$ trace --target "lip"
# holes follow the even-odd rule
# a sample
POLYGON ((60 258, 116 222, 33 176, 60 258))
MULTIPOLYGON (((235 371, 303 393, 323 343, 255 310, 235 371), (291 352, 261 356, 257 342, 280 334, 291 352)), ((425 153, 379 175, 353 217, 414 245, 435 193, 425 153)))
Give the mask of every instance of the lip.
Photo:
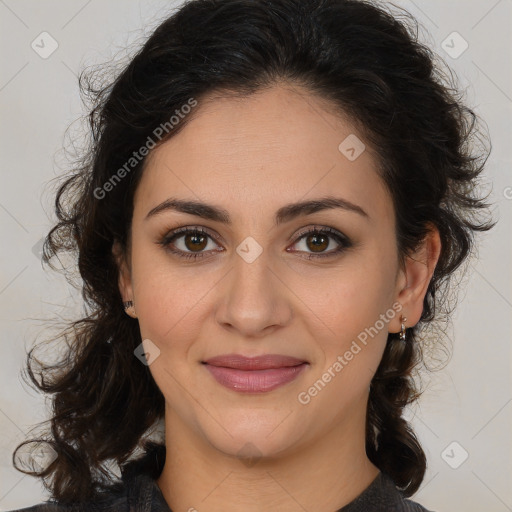
POLYGON ((212 366, 230 368, 242 370, 259 370, 274 369, 295 366, 308 362, 294 357, 276 354, 266 354, 252 357, 248 357, 237 354, 225 354, 227 355, 216 356, 203 362, 212 366))
POLYGON ((245 393, 261 393, 271 391, 292 381, 300 375, 309 364, 307 361, 289 356, 269 354, 253 357, 247 357, 236 354, 228 354, 208 359, 203 363, 212 376, 222 385, 234 391, 245 393))

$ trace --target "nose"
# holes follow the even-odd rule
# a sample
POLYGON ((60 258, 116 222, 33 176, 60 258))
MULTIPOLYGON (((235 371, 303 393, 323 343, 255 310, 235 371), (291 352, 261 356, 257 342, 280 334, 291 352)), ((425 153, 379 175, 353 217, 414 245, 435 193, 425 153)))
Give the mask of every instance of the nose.
POLYGON ((270 267, 264 250, 261 255, 253 261, 249 263, 237 254, 234 257, 233 267, 220 284, 218 302, 216 310, 216 320, 223 328, 236 332, 240 336, 248 338, 260 338, 272 332, 289 324, 292 314, 291 298, 293 294, 287 286, 279 272, 270 267))

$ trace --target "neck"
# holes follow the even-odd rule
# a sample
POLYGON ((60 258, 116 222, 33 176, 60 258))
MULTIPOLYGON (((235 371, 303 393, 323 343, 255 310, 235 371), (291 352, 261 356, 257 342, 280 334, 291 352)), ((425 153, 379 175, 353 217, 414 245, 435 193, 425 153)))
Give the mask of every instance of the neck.
POLYGON ((366 456, 364 433, 364 414, 351 416, 351 422, 358 422, 361 428, 349 428, 338 425, 320 439, 311 444, 298 447, 284 456, 264 457, 244 460, 221 452, 181 422, 178 416, 166 409, 166 462, 157 483, 168 505, 174 512, 181 511, 207 510, 211 512, 221 512, 275 510, 286 512, 301 510, 338 510, 352 501, 372 483, 380 471, 366 456), (348 436, 346 432, 359 432, 358 437, 348 436))

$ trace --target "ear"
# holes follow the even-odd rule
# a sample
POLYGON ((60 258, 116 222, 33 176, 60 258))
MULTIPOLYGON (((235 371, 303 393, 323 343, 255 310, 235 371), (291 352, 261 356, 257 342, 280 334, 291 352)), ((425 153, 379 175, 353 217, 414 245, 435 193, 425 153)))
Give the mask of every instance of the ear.
POLYGON ((421 244, 414 253, 406 257, 404 268, 399 270, 397 281, 396 299, 402 306, 401 313, 394 318, 390 323, 390 332, 400 332, 400 315, 407 319, 405 323, 406 327, 412 327, 418 323, 421 317, 423 310, 423 304, 426 293, 441 252, 441 243, 438 229, 435 226, 431 225, 427 234, 421 244))
MULTIPOLYGON (((120 242, 116 240, 112 247, 112 252, 118 268, 118 284, 123 303, 124 302, 129 301, 134 301, 131 274, 131 267, 129 259, 129 255, 123 248, 120 242)), ((135 308, 130 308, 126 311, 130 316, 134 316, 130 310, 135 308)))

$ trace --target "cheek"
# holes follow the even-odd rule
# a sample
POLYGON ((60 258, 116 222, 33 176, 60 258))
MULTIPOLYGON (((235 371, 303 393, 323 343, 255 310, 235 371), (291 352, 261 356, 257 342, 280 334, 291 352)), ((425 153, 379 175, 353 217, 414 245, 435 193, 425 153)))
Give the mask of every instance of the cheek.
POLYGON ((371 265, 368 260, 361 257, 360 261, 331 273, 322 287, 310 287, 307 301, 310 308, 327 327, 334 343, 339 339, 357 336, 359 332, 374 325, 381 315, 385 313, 392 303, 394 287, 393 275, 388 269, 371 265))
POLYGON ((311 298, 310 307, 328 329, 323 329, 321 338, 316 338, 324 356, 320 372, 329 370, 337 375, 341 374, 340 365, 333 366, 338 361, 343 367, 343 379, 352 384, 359 381, 363 384, 370 381, 379 364, 387 341, 389 322, 399 314, 400 306, 395 303, 393 298, 394 286, 394 268, 391 257, 386 267, 382 265, 382 255, 377 252, 367 252, 367 257, 359 258, 351 265, 335 273, 327 292, 314 294, 311 298), (339 355, 343 360, 339 362, 339 355))
POLYGON ((214 285, 216 281, 212 273, 201 273, 201 279, 197 279, 197 271, 192 266, 185 268, 169 261, 169 256, 159 254, 163 250, 134 252, 132 258, 133 284, 134 295, 136 299, 136 308, 142 337, 151 339, 166 349, 169 341, 173 341, 172 346, 178 348, 181 340, 191 339, 200 326, 205 296, 214 285))
POLYGON ((316 343, 319 355, 310 377, 300 390, 297 398, 300 404, 307 405, 309 411, 317 417, 322 417, 324 421, 336 423, 343 416, 361 413, 360 406, 365 403, 370 383, 381 361, 388 335, 388 325, 381 315, 388 316, 389 320, 397 313, 387 306, 384 293, 380 294, 378 287, 364 289, 346 283, 331 292, 329 300, 325 304, 330 312, 324 316, 329 326, 329 330, 323 330, 328 334, 314 337, 313 328, 311 334, 316 343))

